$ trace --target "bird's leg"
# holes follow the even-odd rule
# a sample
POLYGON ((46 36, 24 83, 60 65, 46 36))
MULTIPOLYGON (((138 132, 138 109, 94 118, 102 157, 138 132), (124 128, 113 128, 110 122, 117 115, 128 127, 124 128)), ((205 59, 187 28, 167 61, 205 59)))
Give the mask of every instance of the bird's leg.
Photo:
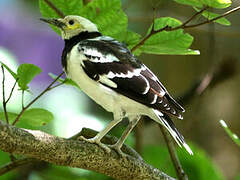
POLYGON ((124 142, 129 134, 136 125, 138 122, 140 118, 140 116, 134 116, 133 118, 129 117, 129 123, 127 127, 118 141, 113 145, 109 145, 109 147, 115 149, 119 154, 120 155, 123 157, 126 157, 126 153, 125 155, 121 150, 121 148, 124 142))
POLYGON ((106 128, 99 132, 95 137, 88 139, 82 136, 78 137, 82 140, 86 141, 90 143, 94 143, 98 145, 102 148, 108 153, 110 153, 111 150, 110 149, 108 146, 102 143, 101 144, 101 139, 115 126, 121 121, 123 116, 122 116, 118 114, 114 114, 114 120, 109 123, 106 128))

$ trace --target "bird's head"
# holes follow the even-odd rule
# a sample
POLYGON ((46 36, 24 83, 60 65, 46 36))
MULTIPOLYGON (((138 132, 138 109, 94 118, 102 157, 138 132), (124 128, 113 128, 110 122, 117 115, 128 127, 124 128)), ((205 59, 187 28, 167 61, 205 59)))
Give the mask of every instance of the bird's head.
POLYGON ((45 22, 53 25, 57 27, 61 30, 62 38, 65 39, 69 39, 74 36, 78 35, 80 33, 85 31, 90 32, 98 32, 97 26, 93 23, 87 19, 80 16, 69 15, 64 18, 57 18, 59 19, 53 18, 48 19, 42 18, 40 19, 45 22))

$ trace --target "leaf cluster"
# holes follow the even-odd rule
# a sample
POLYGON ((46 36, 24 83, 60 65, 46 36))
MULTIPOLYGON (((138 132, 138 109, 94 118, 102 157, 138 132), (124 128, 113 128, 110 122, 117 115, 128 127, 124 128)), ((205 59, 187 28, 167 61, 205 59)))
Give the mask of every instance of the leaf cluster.
MULTIPOLYGON (((151 31, 153 23, 149 28, 145 36, 139 34, 128 29, 128 20, 126 15, 123 11, 121 7, 121 0, 113 0, 109 1, 103 0, 94 0, 89 3, 85 5, 82 0, 73 0, 69 1, 61 0, 52 0, 51 2, 66 15, 78 15, 87 18, 97 25, 101 33, 105 35, 113 37, 120 41, 125 43, 130 49, 137 45, 144 37, 148 36, 151 31)), ((198 55, 199 51, 195 50, 191 50, 190 47, 193 42, 194 38, 189 34, 185 33, 183 29, 177 29, 179 30, 169 32, 163 31, 153 35, 142 45, 133 53, 136 55, 140 55, 141 53, 154 54, 188 55, 198 55)), ((231 0, 174 0, 178 3, 191 6, 198 12, 201 8, 208 7, 220 9, 226 8, 231 5, 231 0)), ((158 30, 166 26, 171 27, 181 26, 182 22, 174 18, 166 17, 161 17, 154 20, 154 30, 158 30)), ((39 0, 39 6, 43 17, 50 17, 59 18, 59 16, 56 11, 55 11, 49 7, 45 0, 39 0)), ((216 18, 218 14, 207 11, 203 11, 201 14, 208 19, 216 18)), ((230 22, 225 18, 220 18, 215 22, 225 25, 230 25, 230 22)), ((54 27, 52 27, 58 34, 60 32, 54 27)))

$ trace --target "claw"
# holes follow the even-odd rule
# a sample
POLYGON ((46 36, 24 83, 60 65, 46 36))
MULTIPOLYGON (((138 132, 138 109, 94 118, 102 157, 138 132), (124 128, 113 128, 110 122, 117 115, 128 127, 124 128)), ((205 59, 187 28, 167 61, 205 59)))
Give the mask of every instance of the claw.
POLYGON ((97 144, 98 145, 108 153, 112 152, 111 151, 111 149, 106 145, 102 143, 101 143, 99 139, 95 137, 88 139, 82 136, 80 136, 79 139, 93 144, 97 144))
POLYGON ((126 158, 127 156, 127 154, 123 153, 121 149, 121 148, 117 142, 116 144, 110 145, 107 146, 110 147, 110 148, 115 150, 121 157, 126 158))

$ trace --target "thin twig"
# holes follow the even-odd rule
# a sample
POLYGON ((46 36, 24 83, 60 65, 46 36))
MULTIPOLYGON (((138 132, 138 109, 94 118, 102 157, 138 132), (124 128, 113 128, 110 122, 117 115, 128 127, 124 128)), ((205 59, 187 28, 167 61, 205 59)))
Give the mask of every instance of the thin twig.
POLYGON ((49 86, 48 86, 35 98, 27 105, 22 110, 18 115, 15 120, 12 124, 13 125, 15 125, 19 120, 22 115, 25 111, 26 110, 36 101, 43 95, 48 91, 50 90, 52 85, 65 73, 63 72, 54 80, 53 81, 49 86))
POLYGON ((22 97, 21 102, 22 100, 21 105, 22 103, 22 109, 24 109, 24 90, 22 90, 22 97))
POLYGON ((48 0, 44 0, 48 5, 50 7, 60 16, 58 17, 64 18, 65 16, 63 12, 56 7, 53 3, 48 0))
POLYGON ((9 123, 7 111, 6 105, 7 105, 5 98, 5 76, 4 69, 3 65, 1 65, 3 78, 2 81, 2 93, 3 107, 5 118, 8 125, 9 123))
POLYGON ((178 158, 174 144, 168 132, 163 126, 159 125, 160 128, 163 135, 168 148, 169 153, 175 169, 176 171, 177 176, 179 180, 188 180, 188 178, 184 171, 178 158))
POLYGON ((26 164, 32 163, 33 162, 37 160, 33 158, 22 158, 24 159, 19 159, 8 163, 1 167, 0 168, 0 176, 5 174, 10 171, 26 164))
POLYGON ((65 84, 66 80, 64 80, 64 81, 48 89, 51 90, 64 84, 65 84))
POLYGON ((219 19, 229 15, 230 14, 231 14, 239 10, 240 10, 240 6, 237 7, 232 9, 224 13, 223 14, 216 17, 212 19, 204 21, 204 22, 192 25, 184 26, 184 29, 189 28, 191 28, 199 26, 206 24, 211 23, 219 19))
POLYGON ((195 14, 182 24, 182 26, 184 26, 191 22, 194 18, 195 20, 195 16, 196 17, 202 13, 210 7, 205 7, 203 8, 199 11, 195 13, 195 14))
POLYGON ((18 80, 16 80, 12 88, 8 98, 6 101, 6 103, 8 103, 12 96, 14 90, 16 86, 18 80))
POLYGON ((239 10, 240 8, 240 6, 239 6, 235 8, 226 12, 219 16, 209 20, 207 20, 203 22, 196 24, 190 25, 186 25, 190 22, 198 15, 201 14, 198 12, 202 12, 201 13, 205 10, 206 10, 206 7, 205 7, 201 10, 200 11, 195 13, 192 17, 187 20, 187 21, 180 25, 175 27, 166 26, 158 30, 155 30, 152 28, 151 32, 145 37, 137 44, 131 49, 132 53, 134 51, 145 43, 145 41, 149 39, 153 35, 163 31, 174 31, 180 29, 184 29, 191 28, 199 26, 206 24, 211 23, 217 20, 230 14, 239 10))

